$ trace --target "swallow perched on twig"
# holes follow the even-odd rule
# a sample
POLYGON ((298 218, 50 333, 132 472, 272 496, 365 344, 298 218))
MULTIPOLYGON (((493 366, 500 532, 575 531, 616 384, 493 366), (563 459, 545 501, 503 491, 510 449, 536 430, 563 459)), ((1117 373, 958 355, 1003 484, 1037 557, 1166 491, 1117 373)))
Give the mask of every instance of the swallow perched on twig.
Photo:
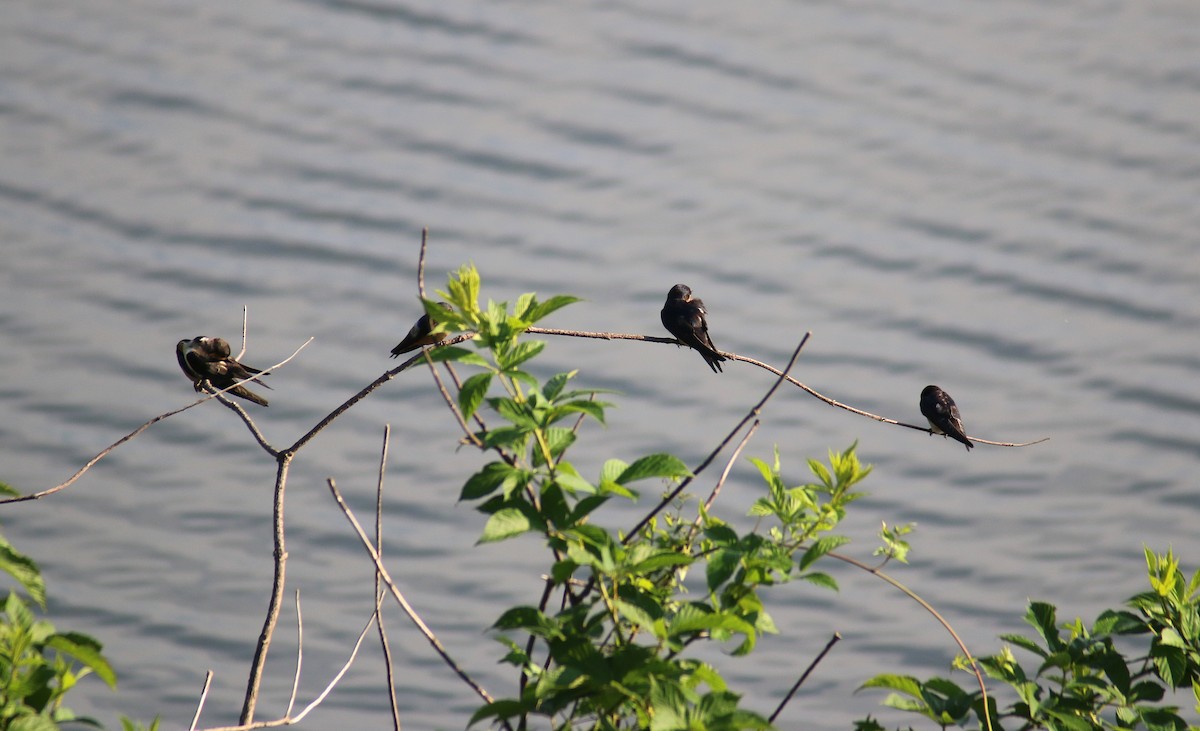
MULTIPOLYGON (((267 384, 255 377, 263 371, 243 364, 231 357, 230 343, 221 338, 198 336, 190 340, 184 339, 177 343, 177 357, 180 367, 193 384, 196 391, 200 391, 202 383, 206 381, 220 391, 242 380, 253 380, 268 388, 267 384)), ((250 391, 241 384, 226 392, 265 407, 269 404, 266 399, 250 391)))
POLYGON ((692 297, 691 288, 682 284, 676 284, 671 288, 660 314, 662 324, 680 343, 698 351, 714 372, 722 372, 721 362, 728 360, 718 352, 709 337, 706 319, 706 311, 702 300, 692 297))
POLYGON ((923 389, 920 399, 920 410, 927 419, 933 432, 948 436, 965 445, 968 451, 974 446, 967 436, 958 408, 954 401, 946 392, 936 385, 929 385, 923 389))
MULTIPOLYGON (((392 349, 390 357, 394 358, 404 353, 409 352, 426 345, 430 345, 440 342, 446 338, 449 333, 443 332, 430 334, 433 329, 439 323, 426 313, 419 318, 399 344, 392 349)), ((438 306, 448 310, 453 310, 452 306, 445 302, 437 302, 438 306)))

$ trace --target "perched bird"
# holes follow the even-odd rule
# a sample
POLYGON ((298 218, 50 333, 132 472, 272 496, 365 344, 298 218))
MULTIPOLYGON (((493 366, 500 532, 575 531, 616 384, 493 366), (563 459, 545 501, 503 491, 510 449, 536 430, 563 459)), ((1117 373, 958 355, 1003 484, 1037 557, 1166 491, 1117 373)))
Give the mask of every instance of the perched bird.
POLYGON ((967 436, 960 415, 959 410, 954 401, 946 392, 936 385, 929 385, 923 389, 920 399, 920 410, 927 419, 931 427, 932 432, 948 436, 965 445, 968 451, 974 446, 967 436))
MULTIPOLYGON (((224 389, 239 381, 251 379, 267 388, 271 388, 255 377, 263 371, 243 364, 232 358, 230 344, 222 338, 198 336, 190 340, 180 340, 177 344, 177 359, 182 370, 192 382, 196 391, 200 391, 202 383, 206 381, 217 389, 224 389)), ((250 391, 242 385, 238 385, 227 392, 265 407, 269 404, 266 399, 250 391)))
MULTIPOLYGON (((399 344, 392 349, 390 357, 394 358, 423 346, 437 343, 447 338, 447 332, 442 332, 431 334, 432 329, 438 325, 437 321, 432 319, 427 312, 419 318, 399 344)), ((438 302, 439 307, 449 310, 453 310, 452 306, 445 302, 438 302)))
POLYGON ((682 284, 677 284, 670 289, 660 315, 663 326, 681 343, 698 351, 715 373, 723 371, 720 363, 727 359, 717 351, 709 336, 705 317, 706 313, 702 300, 692 297, 691 288, 682 284))

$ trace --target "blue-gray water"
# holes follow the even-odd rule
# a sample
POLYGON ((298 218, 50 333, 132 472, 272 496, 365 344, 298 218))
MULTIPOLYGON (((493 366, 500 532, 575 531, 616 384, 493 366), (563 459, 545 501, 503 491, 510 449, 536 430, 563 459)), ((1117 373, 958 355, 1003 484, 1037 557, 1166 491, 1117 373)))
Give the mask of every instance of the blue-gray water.
MULTIPOLYGON (((254 413, 271 442, 282 447, 390 365, 386 353, 416 318, 415 265, 421 227, 430 227, 429 285, 466 260, 482 269, 487 297, 572 292, 588 300, 552 316, 548 326, 662 334, 656 313, 669 286, 685 281, 706 301, 718 347, 780 364, 806 329, 814 333, 796 374, 816 389, 870 411, 918 423, 917 394, 932 382, 956 396, 971 434, 1002 441, 1052 437, 1038 447, 973 449, 833 410, 791 388, 777 395, 749 452, 766 458, 778 443, 791 481, 805 481, 804 459, 853 442, 876 468, 846 528, 865 557, 879 523, 918 522, 912 565, 894 573, 942 610, 978 654, 994 650, 1034 597, 1086 618, 1144 588, 1142 544, 1200 564, 1200 348, 1200 12, 1194 3, 715 3, 444 3, 389 0, 137 1, 16 0, 0 12, 0 478, 27 492, 52 486, 138 423, 193 399, 173 359, 175 341, 203 333, 238 340, 243 304, 250 310, 250 364, 276 363, 311 335, 316 342, 271 379, 271 408, 254 413)), ((187 726, 207 668, 217 673, 202 723, 234 722, 269 591, 272 464, 229 411, 209 403, 153 427, 57 496, 0 512, 5 536, 42 563, 57 624, 100 637, 122 680, 118 694, 86 680, 68 704, 113 723, 118 712, 187 726)), ((382 425, 393 424, 385 547, 393 573, 451 651, 497 695, 513 688, 484 629, 506 605, 534 600, 541 557, 533 540, 476 549, 482 517, 454 499, 481 457, 456 447, 457 427, 416 370, 356 407, 296 458, 288 494, 289 587, 302 591, 305 637, 303 699, 312 697, 340 662, 368 612, 371 571, 322 482, 331 475, 368 518, 382 425)), ((834 630, 845 636, 785 713, 783 725, 836 730, 869 713, 906 725, 856 686, 875 672, 945 673, 956 648, 925 613, 880 582, 835 566, 841 594, 790 584, 772 593, 769 608, 784 634, 764 640, 752 660, 719 660, 750 706, 768 713, 834 630)), ((602 459, 667 449, 696 464, 771 383, 765 372, 736 363, 714 376, 695 353, 658 345, 554 338, 541 361, 544 371, 581 367, 580 384, 621 389, 608 431, 589 427, 578 462, 593 471, 602 459)), ((394 610, 389 612, 403 721, 410 729, 463 727, 476 702, 394 610)), ((379 654, 373 645, 305 728, 383 728, 388 720, 379 654)), ((295 647, 290 603, 274 646, 260 719, 284 707, 295 647)), ((763 488, 751 465, 737 467, 718 514, 735 521, 763 488)))

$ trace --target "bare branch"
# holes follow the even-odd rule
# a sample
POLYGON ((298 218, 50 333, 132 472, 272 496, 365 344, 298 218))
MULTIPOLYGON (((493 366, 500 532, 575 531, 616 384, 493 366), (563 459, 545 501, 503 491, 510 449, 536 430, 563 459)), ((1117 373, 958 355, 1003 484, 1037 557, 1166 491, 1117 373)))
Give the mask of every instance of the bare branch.
POLYGON ((245 353, 248 345, 248 306, 244 305, 243 308, 243 315, 241 349, 237 356, 232 359, 234 360, 241 360, 245 353))
MULTIPOLYGON (((393 379, 400 373, 410 368, 417 363, 423 360, 425 348, 417 353, 399 365, 385 372, 380 376, 332 411, 284 452, 294 453, 304 446, 332 422, 343 414, 360 401, 382 385, 393 379)), ((476 333, 465 333, 442 342, 432 347, 442 347, 459 343, 474 338, 476 333)))
MULTIPOLYGON (((395 681, 393 661, 389 643, 382 616, 381 609, 384 594, 381 590, 381 578, 376 570, 374 584, 376 625, 378 632, 385 663, 385 670, 389 699, 393 720, 393 728, 397 731, 401 728, 398 704, 395 691, 395 681)), ((375 534, 375 544, 377 553, 382 557, 382 521, 384 480, 390 441, 390 424, 385 424, 377 484, 375 534)))
MULTIPOLYGON (((471 444, 480 449, 485 448, 482 442, 468 427, 455 399, 450 395, 437 371, 436 365, 428 355, 427 351, 422 351, 439 392, 464 433, 465 437, 471 444)), ((451 371, 452 376, 461 391, 461 385, 457 380, 457 376, 451 371)))
POLYGON ((301 676, 303 655, 303 630, 302 615, 300 599, 300 592, 298 588, 294 595, 297 620, 297 648, 296 663, 292 689, 287 708, 283 717, 290 717, 298 694, 298 688, 301 676))
POLYGON ((803 337, 792 355, 784 371, 778 374, 780 376, 763 397, 694 471, 693 475, 686 478, 673 490, 632 529, 626 535, 621 543, 626 544, 631 540, 660 512, 691 484, 698 475, 714 461, 717 456, 750 419, 755 419, 761 414, 761 410, 778 389, 794 365, 801 351, 812 334, 808 331, 803 337))
POLYGON ((280 612, 285 581, 287 556, 284 523, 284 502, 288 472, 293 452, 284 452, 279 455, 273 502, 274 576, 267 614, 257 643, 249 677, 242 712, 239 720, 241 724, 248 724, 252 722, 268 652, 280 612))
POLYGON ((951 636, 970 664, 981 691, 986 725, 989 731, 992 731, 991 714, 987 711, 988 705, 988 695, 982 674, 973 656, 957 633, 949 623, 935 608, 909 588, 882 571, 879 567, 872 567, 854 558, 835 552, 828 552, 828 556, 852 565, 885 581, 917 603, 936 619, 951 636))
POLYGON ((776 709, 769 718, 768 721, 773 724, 780 713, 819 663, 828 653, 832 648, 841 638, 841 634, 836 631, 824 648, 809 665, 789 691, 776 709))
POLYGON ((200 716, 208 694, 213 676, 213 672, 210 668, 206 673, 205 679, 194 716, 189 727, 189 731, 195 731, 200 716))
POLYGON ((423 301, 425 297, 424 272, 427 248, 428 231, 428 227, 423 227, 422 232, 421 243, 418 262, 418 292, 423 301))
POLYGON ((340 494, 333 479, 329 477, 327 484, 336 502, 353 527, 361 542, 375 564, 376 569, 394 598, 409 618, 447 665, 486 702, 493 703, 494 699, 486 690, 475 681, 454 661, 433 632, 423 621, 396 586, 380 559, 371 542, 353 513, 340 494))
MULTIPOLYGON (((622 333, 577 331, 571 330, 530 327, 525 332, 536 334, 611 340, 635 340, 679 345, 676 339, 622 333)), ((831 406, 878 421, 933 434, 932 429, 924 426, 910 424, 862 410, 840 402, 818 392, 788 375, 786 380, 812 396, 831 406)), ((781 371, 767 364, 752 358, 718 350, 722 355, 731 360, 744 362, 764 369, 778 376, 782 375, 781 371)), ((1027 442, 1006 442, 994 441, 973 437, 968 437, 972 442, 1005 447, 1024 447, 1048 441, 1049 437, 1027 442)))
MULTIPOLYGON (((723 485, 726 481, 736 461, 746 446, 761 424, 761 420, 756 420, 730 456, 720 477, 703 506, 704 511, 708 511, 711 507, 718 495, 723 485)), ((698 527, 702 519, 702 515, 698 515, 694 525, 698 527)))

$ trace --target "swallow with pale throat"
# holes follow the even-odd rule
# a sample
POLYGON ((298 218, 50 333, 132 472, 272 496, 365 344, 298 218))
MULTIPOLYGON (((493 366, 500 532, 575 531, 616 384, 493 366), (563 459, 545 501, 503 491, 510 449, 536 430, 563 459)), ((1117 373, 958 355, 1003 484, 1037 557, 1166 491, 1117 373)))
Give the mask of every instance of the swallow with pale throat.
POLYGON ((682 284, 677 284, 670 289, 660 315, 662 324, 680 343, 698 351, 714 372, 723 372, 720 363, 728 359, 717 351, 708 333, 705 308, 701 299, 692 297, 691 288, 682 284))
MULTIPOLYGON (((402 354, 415 350, 423 346, 439 343, 447 337, 448 333, 444 332, 432 333, 438 322, 426 313, 417 320, 403 339, 391 351, 391 357, 395 358, 402 354)), ((437 305, 447 310, 453 310, 452 306, 445 302, 438 302, 437 305)))
POLYGON ((953 399, 943 390, 935 385, 929 385, 923 389, 920 399, 920 409, 923 415, 927 418, 933 433, 948 436, 965 445, 968 451, 974 446, 966 434, 959 410, 953 399))
MULTIPOLYGON (((256 377, 263 371, 243 364, 231 357, 230 343, 221 338, 198 336, 190 340, 180 340, 177 344, 177 357, 180 367, 193 384, 195 390, 200 392, 202 383, 207 382, 216 389, 222 390, 240 381, 251 379, 267 388, 271 388, 256 377)), ((269 404, 266 399, 250 391, 243 385, 238 385, 226 392, 265 407, 269 404)))

